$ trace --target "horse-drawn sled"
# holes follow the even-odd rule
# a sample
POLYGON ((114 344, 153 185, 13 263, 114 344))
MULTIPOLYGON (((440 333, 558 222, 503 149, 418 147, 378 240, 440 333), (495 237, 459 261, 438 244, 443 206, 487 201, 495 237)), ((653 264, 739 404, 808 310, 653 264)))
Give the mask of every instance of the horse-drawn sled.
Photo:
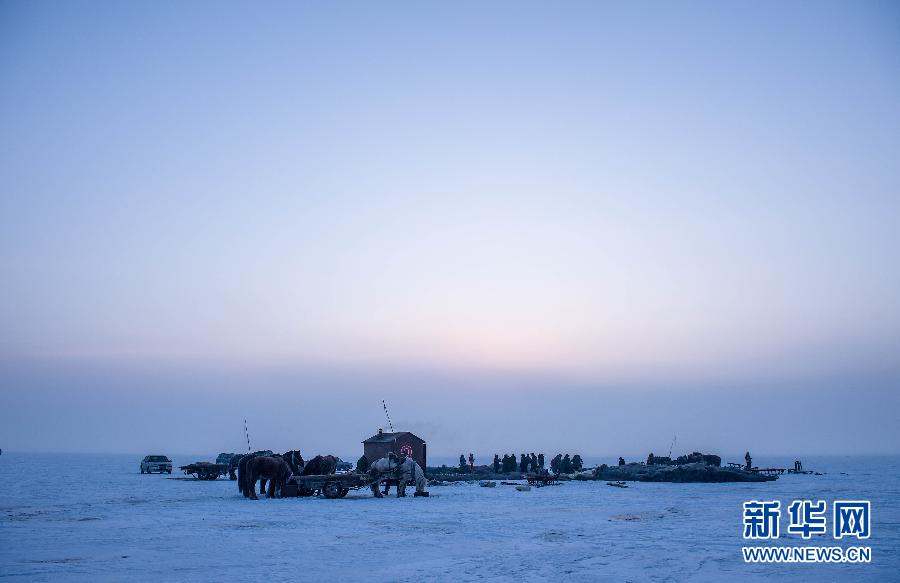
POLYGON ((256 499, 256 485, 259 481, 259 492, 271 497, 278 496, 285 497, 312 496, 319 493, 330 499, 343 497, 352 489, 368 486, 371 481, 368 475, 355 473, 335 473, 337 458, 330 455, 319 455, 306 462, 297 450, 271 456, 251 454, 242 457, 238 464, 238 485, 245 497, 256 499))
POLYGON ((372 480, 367 474, 347 473, 341 473, 318 475, 310 475, 292 476, 282 489, 282 497, 311 496, 320 493, 326 498, 334 499, 346 496, 350 490, 355 490, 369 486, 372 480))
POLYGON ((226 464, 221 464, 206 462, 197 462, 179 467, 186 475, 192 475, 199 480, 214 480, 227 474, 229 466, 226 464))
POLYGON ((398 496, 405 496, 405 486, 414 482, 416 489, 414 496, 428 496, 425 486, 427 482, 421 468, 410 458, 402 462, 391 452, 390 457, 377 460, 367 473, 355 472, 336 473, 338 457, 330 455, 318 455, 308 461, 304 461, 299 451, 294 450, 282 454, 267 456, 249 454, 242 457, 238 464, 238 487, 245 497, 257 500, 256 489, 259 482, 259 493, 271 498, 282 497, 312 496, 319 493, 330 500, 346 496, 349 491, 371 486, 376 497, 381 497, 387 493, 387 484, 383 493, 377 489, 379 485, 391 479, 397 479, 402 469, 403 475, 398 487, 398 496))

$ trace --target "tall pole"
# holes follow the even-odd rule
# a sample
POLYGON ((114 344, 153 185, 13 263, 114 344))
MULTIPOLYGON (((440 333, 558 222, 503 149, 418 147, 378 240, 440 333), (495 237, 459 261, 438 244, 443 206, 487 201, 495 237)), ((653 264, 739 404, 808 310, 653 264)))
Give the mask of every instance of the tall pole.
POLYGON ((382 401, 385 414, 389 423, 389 426, 392 433, 394 432, 389 414, 386 405, 384 398, 382 401))
POLYGON ((244 422, 245 437, 247 442, 248 452, 249 454, 251 451, 250 441, 249 434, 247 424, 247 420, 245 417, 244 422))

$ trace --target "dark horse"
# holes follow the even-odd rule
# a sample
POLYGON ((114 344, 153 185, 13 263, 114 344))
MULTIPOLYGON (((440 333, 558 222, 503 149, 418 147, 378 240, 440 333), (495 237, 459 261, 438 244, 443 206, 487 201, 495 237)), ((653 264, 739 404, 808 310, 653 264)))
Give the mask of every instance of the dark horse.
POLYGON ((321 456, 323 455, 317 455, 306 463, 302 471, 301 475, 305 476, 310 475, 329 475, 335 473, 337 462, 337 458, 331 455, 321 456))
MULTIPOLYGON (((237 473, 240 468, 240 462, 248 460, 252 457, 273 455, 272 450, 261 450, 247 454, 235 454, 231 459, 229 465, 229 477, 233 480, 237 479, 237 473)), ((239 480, 238 485, 239 490, 242 490, 241 484, 239 480)))
MULTIPOLYGON (((269 450, 263 450, 242 456, 234 465, 237 471, 238 487, 245 497, 250 497, 250 492, 255 490, 255 480, 252 482, 248 482, 249 476, 246 467, 247 463, 252 459, 265 456, 274 457, 278 457, 287 462, 291 470, 294 475, 300 475, 304 467, 304 461, 299 450, 293 450, 280 454, 274 454, 269 450)), ((259 494, 263 494, 266 492, 267 478, 259 476, 260 486, 259 494)))
MULTIPOLYGON (((334 456, 328 455, 324 456, 318 455, 308 461, 303 467, 302 471, 299 475, 305 476, 314 475, 329 475, 335 473, 337 460, 334 456)), ((299 493, 300 496, 311 496, 315 494, 315 490, 300 486, 299 493)))
POLYGON ((249 499, 258 500, 255 490, 256 479, 268 480, 267 498, 280 497, 281 490, 292 473, 290 465, 279 456, 261 456, 250 459, 246 465, 246 478, 249 485, 249 499))
MULTIPOLYGON (((274 456, 287 462, 291 470, 291 475, 300 475, 304 467, 305 463, 299 450, 293 450, 280 454, 274 454, 274 456)), ((266 486, 266 478, 260 478, 260 494, 264 493, 266 486)))
MULTIPOLYGON (((248 476, 247 465, 250 460, 258 457, 271 456, 272 452, 268 450, 259 451, 241 456, 236 465, 237 471, 237 482, 238 488, 245 497, 249 497, 251 490, 255 490, 255 481, 249 483, 248 476)), ((262 482, 260 493, 265 493, 265 482, 262 482)))
POLYGON ((292 450, 279 455, 289 464, 294 475, 301 475, 305 465, 303 458, 299 450, 292 450))

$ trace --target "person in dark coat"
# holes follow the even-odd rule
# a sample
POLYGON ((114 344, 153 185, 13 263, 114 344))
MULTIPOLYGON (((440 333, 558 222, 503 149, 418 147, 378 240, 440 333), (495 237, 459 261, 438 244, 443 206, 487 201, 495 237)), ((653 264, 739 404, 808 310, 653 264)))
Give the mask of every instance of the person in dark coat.
POLYGON ((538 462, 536 454, 533 451, 530 456, 530 468, 531 472, 535 473, 539 473, 539 469, 538 462))
POLYGON ((543 453, 539 454, 538 454, 537 458, 539 468, 542 472, 545 468, 545 458, 543 453))
POLYGON ((500 468, 500 464, 501 464, 499 456, 496 453, 493 459, 493 465, 494 473, 499 473, 500 468))
POLYGON ((574 472, 579 472, 583 470, 583 460, 579 454, 575 454, 572 458, 572 468, 574 472))

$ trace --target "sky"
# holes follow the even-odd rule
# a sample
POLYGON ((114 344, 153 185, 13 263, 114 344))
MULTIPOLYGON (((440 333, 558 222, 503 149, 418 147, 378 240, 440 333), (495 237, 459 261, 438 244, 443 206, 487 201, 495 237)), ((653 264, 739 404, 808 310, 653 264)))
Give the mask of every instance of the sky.
POLYGON ((818 453, 900 453, 900 142, 900 8, 894 2, 612 3, 116 2, 75 0, 63 3, 0 0, 0 448, 19 451, 204 452, 241 450, 245 417, 260 448, 354 455, 360 441, 387 424, 380 400, 387 399, 395 426, 421 434, 433 454, 564 449, 592 455, 641 455, 668 447, 674 434, 685 449, 719 452, 818 453))

